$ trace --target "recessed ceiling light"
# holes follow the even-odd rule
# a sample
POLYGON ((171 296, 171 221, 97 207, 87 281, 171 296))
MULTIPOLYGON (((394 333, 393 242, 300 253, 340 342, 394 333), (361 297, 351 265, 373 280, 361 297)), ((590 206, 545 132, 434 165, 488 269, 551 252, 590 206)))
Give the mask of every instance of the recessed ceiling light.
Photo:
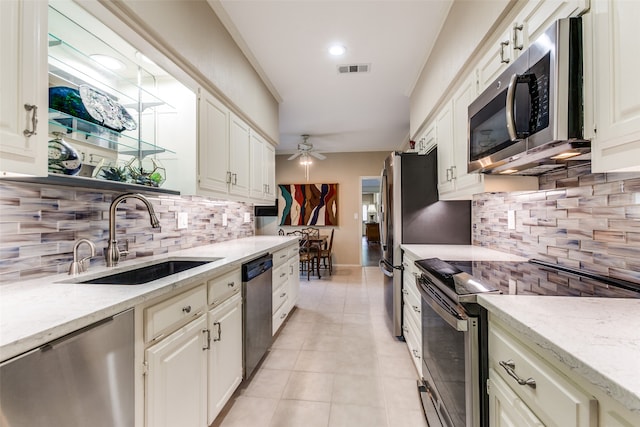
POLYGON ((346 48, 344 46, 340 45, 334 45, 329 48, 329 53, 334 56, 338 56, 342 55, 346 52, 346 48))
POLYGON ((91 54, 90 57, 94 60, 107 68, 112 70, 116 70, 124 68, 126 66, 121 61, 113 57, 107 55, 97 54, 91 54))

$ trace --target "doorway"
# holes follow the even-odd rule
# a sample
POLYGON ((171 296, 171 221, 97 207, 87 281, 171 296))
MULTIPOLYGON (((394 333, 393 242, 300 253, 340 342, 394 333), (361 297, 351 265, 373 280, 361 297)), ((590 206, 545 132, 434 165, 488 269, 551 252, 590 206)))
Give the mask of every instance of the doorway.
POLYGON ((372 177, 361 177, 361 233, 360 237, 361 243, 361 266, 377 266, 382 256, 382 251, 379 232, 378 215, 380 204, 380 176, 372 177))

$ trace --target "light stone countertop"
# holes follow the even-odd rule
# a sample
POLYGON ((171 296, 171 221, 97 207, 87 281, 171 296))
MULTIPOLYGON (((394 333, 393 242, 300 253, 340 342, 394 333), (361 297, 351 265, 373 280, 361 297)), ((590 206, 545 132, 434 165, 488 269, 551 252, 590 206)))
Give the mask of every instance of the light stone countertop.
POLYGON ((518 332, 533 347, 544 349, 545 354, 551 354, 569 370, 636 414, 640 414, 640 300, 634 299, 518 295, 480 295, 478 300, 488 311, 518 332))
POLYGON ((436 257, 442 260, 471 261, 519 261, 524 262, 528 260, 520 256, 507 253, 483 247, 470 245, 430 245, 408 244, 402 244, 401 248, 415 257, 419 259, 431 258, 436 257))
POLYGON ((289 236, 255 236, 204 246, 152 257, 148 257, 121 262, 116 268, 109 269, 104 266, 92 266, 88 272, 74 277, 64 274, 9 284, 0 285, 0 362, 8 359, 57 338, 173 290, 193 284, 218 270, 222 273, 241 266, 243 262, 288 246, 298 238, 289 236), (207 258, 222 257, 220 260, 141 285, 114 285, 74 284, 68 282, 91 278, 153 263, 162 259, 185 258, 207 258))

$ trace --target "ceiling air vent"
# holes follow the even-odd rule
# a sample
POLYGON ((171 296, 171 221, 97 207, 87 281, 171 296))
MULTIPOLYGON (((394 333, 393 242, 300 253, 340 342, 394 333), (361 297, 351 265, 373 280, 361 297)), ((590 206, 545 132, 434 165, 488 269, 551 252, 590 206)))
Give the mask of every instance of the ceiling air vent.
POLYGON ((349 65, 338 65, 338 71, 340 74, 357 73, 366 73, 370 71, 370 64, 353 64, 349 65))

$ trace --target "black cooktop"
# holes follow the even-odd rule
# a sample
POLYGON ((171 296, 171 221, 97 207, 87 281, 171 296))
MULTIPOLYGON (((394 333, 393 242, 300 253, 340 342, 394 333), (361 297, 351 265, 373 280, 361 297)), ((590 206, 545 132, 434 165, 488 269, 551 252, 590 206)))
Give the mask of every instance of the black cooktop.
MULTIPOLYGON (((565 296, 598 297, 629 298, 640 298, 640 284, 603 276, 537 260, 525 262, 499 261, 468 261, 446 260, 453 269, 446 274, 454 274, 461 271, 469 274, 479 281, 496 287, 504 294, 565 296)), ((426 260, 416 261, 416 265, 420 268, 420 262, 426 260)))

